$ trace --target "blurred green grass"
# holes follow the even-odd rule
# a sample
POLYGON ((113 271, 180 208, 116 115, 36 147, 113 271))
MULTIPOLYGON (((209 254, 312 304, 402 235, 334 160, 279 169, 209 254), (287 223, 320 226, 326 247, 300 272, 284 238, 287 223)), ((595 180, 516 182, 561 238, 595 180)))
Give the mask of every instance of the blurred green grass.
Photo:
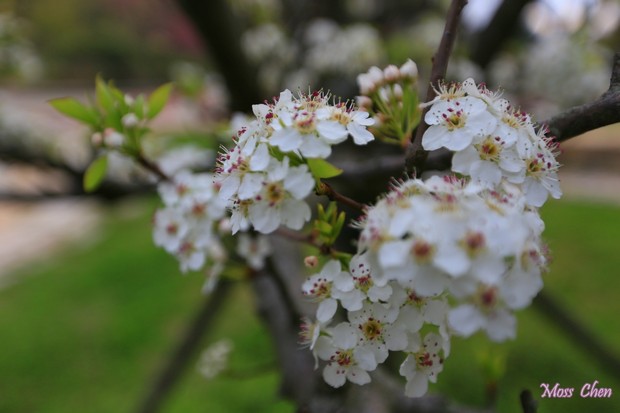
MULTIPOLYGON (((92 248, 68 251, 47 262, 22 271, 18 283, 0 291, 0 413, 29 412, 55 413, 76 411, 99 412, 131 412, 201 301, 200 289, 204 279, 199 275, 180 276, 174 260, 151 244, 150 223, 153 202, 145 202, 139 207, 142 213, 129 219, 113 207, 105 217, 104 234, 92 248)), ((620 383, 602 372, 593 362, 532 308, 519 313, 518 338, 512 342, 492 346, 482 337, 454 341, 452 352, 433 392, 441 392, 464 404, 481 405, 485 402, 485 377, 478 358, 490 351, 506 354, 505 373, 498 383, 498 412, 519 412, 518 395, 522 389, 530 389, 539 401, 539 413, 547 412, 620 411, 618 396, 607 399, 581 399, 578 394, 582 384, 598 380, 600 386, 620 391, 620 383), (564 387, 576 387, 575 394, 571 399, 541 399, 540 383, 557 383, 564 387)), ((545 206, 543 214, 547 227, 545 235, 555 258, 551 271, 545 278, 546 290, 555 296, 611 348, 620 353, 620 302, 619 255, 616 251, 620 240, 620 207, 573 201, 554 201, 545 206)), ((264 370, 265 364, 275 360, 268 336, 255 315, 251 292, 240 284, 208 333, 203 346, 223 338, 230 338, 234 342, 231 364, 235 371, 248 374, 242 377, 220 377, 208 382, 197 371, 194 363, 186 373, 162 411, 166 413, 204 411, 212 413, 247 412, 293 412, 293 405, 278 398, 279 376, 275 365, 264 370)))

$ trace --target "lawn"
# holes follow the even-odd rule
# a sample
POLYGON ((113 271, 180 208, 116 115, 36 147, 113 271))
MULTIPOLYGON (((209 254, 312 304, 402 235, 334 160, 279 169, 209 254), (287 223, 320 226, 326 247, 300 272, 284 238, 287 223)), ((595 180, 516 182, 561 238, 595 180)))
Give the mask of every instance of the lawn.
MULTIPOLYGON (((109 208, 100 240, 90 248, 66 251, 48 262, 23 270, 19 282, 0 292, 0 413, 131 412, 201 300, 200 289, 203 281, 200 275, 180 276, 175 261, 152 245, 149 224, 153 203, 145 201, 138 216, 128 218, 113 207, 109 208)), ((517 397, 522 388, 530 389, 539 401, 539 413, 599 411, 620 411, 620 393, 609 399, 581 399, 578 394, 583 384, 598 380, 601 386, 620 391, 620 382, 601 371, 588 355, 582 352, 533 308, 519 314, 519 333, 516 341, 493 346, 480 337, 469 340, 456 340, 438 384, 430 391, 446 393, 464 404, 483 404, 485 399, 485 375, 480 360, 491 354, 502 354, 505 361, 505 373, 498 381, 498 405, 501 412, 519 412, 517 397), (574 387, 576 394, 570 399, 541 399, 540 383, 557 383, 564 387, 574 387)), ((583 322, 609 347, 620 353, 620 278, 616 276, 620 267, 620 207, 572 201, 556 201, 547 203, 543 211, 547 227, 545 234, 555 259, 546 278, 546 290, 583 322)), ((208 382, 191 366, 162 410, 166 413, 185 412, 231 413, 294 412, 292 405, 278 398, 279 375, 271 362, 275 359, 268 336, 254 314, 251 292, 240 284, 205 338, 204 346, 227 337, 234 343, 231 363, 235 376, 224 376, 208 382)))

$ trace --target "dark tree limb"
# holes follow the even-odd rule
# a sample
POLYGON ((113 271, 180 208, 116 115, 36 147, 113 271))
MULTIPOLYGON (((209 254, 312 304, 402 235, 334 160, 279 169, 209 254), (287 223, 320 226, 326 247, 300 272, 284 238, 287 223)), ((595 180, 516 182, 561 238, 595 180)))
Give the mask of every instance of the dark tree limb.
POLYGON ((276 279, 286 280, 291 283, 290 288, 299 289, 299 285, 289 277, 269 273, 269 271, 280 271, 284 269, 295 274, 300 271, 285 250, 277 257, 282 260, 268 270, 260 271, 251 280, 259 315, 269 331, 275 348, 282 377, 281 395, 296 403, 298 413, 482 413, 482 410, 470 409, 454 405, 441 396, 427 396, 420 398, 410 398, 403 396, 404 389, 401 381, 381 369, 372 373, 373 382, 364 386, 348 384, 339 389, 334 389, 325 384, 321 376, 322 364, 318 369, 314 370, 314 361, 310 350, 301 348, 298 342, 298 328, 286 302, 282 295, 283 287, 276 285, 276 279))
POLYGON ((301 321, 291 316, 286 299, 281 295, 282 289, 278 287, 275 281, 275 277, 262 270, 251 281, 253 290, 255 294, 258 313, 269 332, 275 348, 282 377, 281 392, 282 396, 295 401, 297 405, 302 406, 310 403, 314 395, 317 384, 317 377, 313 367, 314 363, 311 353, 300 348, 297 323, 301 321))
POLYGON ((471 54, 470 59, 482 68, 486 68, 502 48, 506 41, 512 37, 520 22, 520 16, 523 9, 527 4, 532 2, 532 0, 504 0, 498 8, 488 25, 474 36, 472 40, 471 54))
POLYGON ((266 97, 258 82, 257 71, 245 55, 241 47, 241 30, 240 23, 233 14, 226 0, 177 0, 180 7, 191 21, 201 36, 206 42, 208 47, 206 51, 214 60, 225 82, 231 97, 231 110, 246 112, 250 111, 253 104, 262 102, 266 97))
POLYGON ((215 290, 209 295, 204 297, 203 302, 194 318, 190 323, 185 333, 181 335, 182 338, 166 360, 166 364, 147 390, 143 400, 135 411, 139 413, 154 413, 159 411, 183 373, 187 368, 199 348, 203 338, 209 329, 207 327, 211 324, 231 292, 233 283, 226 280, 220 280, 215 290))
MULTIPOLYGON (((467 0, 452 0, 451 4, 446 17, 446 22, 440 44, 437 51, 433 57, 433 63, 426 98, 427 103, 435 97, 435 89, 437 89, 441 80, 445 78, 448 64, 455 40, 462 10, 468 2, 467 0)), ((422 148, 422 137, 428 126, 424 121, 424 117, 429 108, 427 107, 422 110, 421 121, 414 137, 406 152, 406 167, 408 172, 412 174, 420 174, 424 167, 429 153, 422 148)))
POLYGON ((523 390, 520 395, 520 399, 522 410, 523 408, 523 413, 537 413, 537 403, 532 394, 530 390, 523 390))

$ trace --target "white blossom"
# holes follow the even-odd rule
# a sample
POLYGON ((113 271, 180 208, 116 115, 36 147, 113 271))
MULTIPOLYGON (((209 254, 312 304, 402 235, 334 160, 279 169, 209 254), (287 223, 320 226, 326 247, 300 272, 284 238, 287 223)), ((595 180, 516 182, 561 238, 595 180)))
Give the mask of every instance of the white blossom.
POLYGON ((241 257, 245 259, 249 267, 255 270, 263 269, 265 260, 272 252, 272 248, 267 237, 260 235, 256 237, 253 237, 248 234, 240 234, 238 238, 236 251, 241 257))
POLYGON ((377 364, 373 355, 368 349, 357 347, 356 343, 359 337, 357 330, 350 323, 342 323, 329 330, 330 335, 320 336, 317 340, 315 347, 315 352, 320 359, 328 362, 323 371, 323 377, 327 383, 333 387, 341 387, 348 380, 356 384, 361 385, 368 383, 371 381, 368 371, 372 371, 376 368, 377 364))
POLYGON ((437 375, 443 370, 443 359, 439 356, 443 346, 443 340, 441 336, 434 333, 428 333, 421 344, 419 337, 413 342, 410 349, 410 353, 400 367, 400 374, 407 379, 405 390, 405 394, 410 397, 419 397, 424 395, 427 391, 429 381, 435 383, 437 379, 437 375))

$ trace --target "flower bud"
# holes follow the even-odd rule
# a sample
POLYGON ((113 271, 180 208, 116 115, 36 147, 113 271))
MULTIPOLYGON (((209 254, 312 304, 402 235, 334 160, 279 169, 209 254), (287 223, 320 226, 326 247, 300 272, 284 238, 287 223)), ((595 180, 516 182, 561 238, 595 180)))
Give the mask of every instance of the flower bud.
POLYGON ((129 113, 125 115, 124 115, 121 120, 122 123, 125 128, 132 128, 138 125, 139 121, 138 117, 133 113, 129 113))
POLYGON ((91 142, 94 147, 99 147, 103 145, 103 137, 101 133, 99 132, 95 132, 91 137, 91 142))
POLYGON ((124 99, 125 103, 129 106, 132 106, 135 101, 135 100, 131 95, 127 94, 124 95, 124 99))
POLYGON ((380 99, 385 102, 389 102, 390 100, 391 95, 391 91, 385 87, 381 87, 378 92, 380 99))
POLYGON ((318 264, 319 262, 317 257, 315 256, 308 256, 304 258, 304 265, 309 268, 315 268, 318 264))
POLYGON ((375 84, 367 73, 362 74, 358 75, 357 80, 358 85, 360 89, 360 93, 363 95, 368 95, 372 93, 373 93, 376 88, 375 84))
POLYGON ((414 80, 416 80, 418 75, 418 69, 416 63, 410 59, 409 59, 401 66, 400 71, 400 73, 403 78, 408 78, 414 80))
POLYGON ((402 101, 403 95, 403 90, 401 85, 399 84, 394 84, 392 87, 392 93, 396 100, 398 101, 402 101))
POLYGON ((385 80, 390 83, 395 82, 401 77, 399 69, 394 65, 389 65, 384 69, 383 73, 385 80))
POLYGON ((385 82, 383 70, 375 66, 372 66, 368 71, 368 73, 367 73, 369 77, 375 85, 381 85, 385 82))
POLYGON ((123 145, 125 139, 123 135, 115 130, 111 128, 107 128, 103 134, 103 142, 105 146, 112 148, 117 148, 123 145))
POLYGON ((359 108, 368 111, 372 108, 372 100, 370 97, 366 96, 357 96, 356 99, 356 103, 359 108))

